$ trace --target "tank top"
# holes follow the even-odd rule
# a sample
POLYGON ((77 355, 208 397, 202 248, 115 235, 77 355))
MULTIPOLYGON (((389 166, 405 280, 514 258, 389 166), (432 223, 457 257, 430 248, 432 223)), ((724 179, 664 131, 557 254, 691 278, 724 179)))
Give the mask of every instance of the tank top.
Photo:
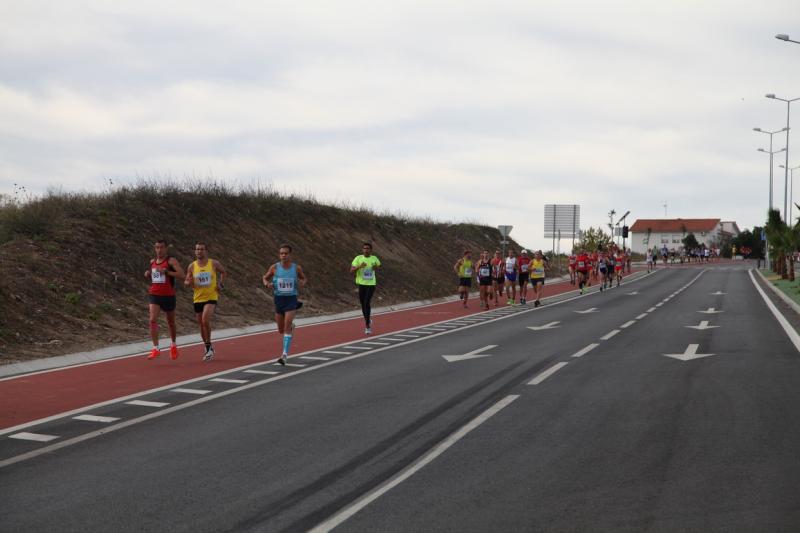
POLYGON ((524 274, 529 272, 529 266, 531 262, 531 259, 527 257, 520 257, 518 260, 519 268, 520 272, 524 274))
POLYGON ((273 281, 274 291, 276 296, 297 296, 298 292, 297 291, 298 279, 297 275, 296 264, 292 263, 288 268, 284 268, 280 262, 276 263, 276 269, 273 281))
POLYGON ((461 264, 459 268, 459 276, 462 278, 471 278, 473 271, 473 264, 472 260, 464 259, 461 264))
POLYGON ((159 296, 175 296, 175 278, 164 273, 161 273, 161 269, 165 269, 168 271, 174 271, 174 269, 169 263, 170 257, 168 256, 162 262, 157 262, 156 259, 152 259, 150 264, 151 278, 151 285, 149 290, 149 294, 159 296))
POLYGON ((207 263, 203 268, 199 265, 198 261, 194 261, 191 266, 193 274, 194 290, 193 301, 196 303, 201 302, 214 301, 218 300, 217 274, 213 267, 213 261, 208 258, 207 263))
POLYGON ((540 279, 545 277, 544 260, 534 259, 531 262, 531 277, 535 279, 540 279))
POLYGON ((491 263, 487 261, 488 262, 480 262, 478 268, 478 274, 479 278, 490 278, 492 274, 492 270, 491 263))
POLYGON ((506 258, 505 263, 505 268, 507 273, 512 274, 514 273, 516 269, 517 259, 513 257, 509 258, 506 258))
POLYGON ((491 260, 492 267, 492 271, 494 278, 499 278, 503 276, 502 268, 503 263, 502 259, 495 258, 491 260))

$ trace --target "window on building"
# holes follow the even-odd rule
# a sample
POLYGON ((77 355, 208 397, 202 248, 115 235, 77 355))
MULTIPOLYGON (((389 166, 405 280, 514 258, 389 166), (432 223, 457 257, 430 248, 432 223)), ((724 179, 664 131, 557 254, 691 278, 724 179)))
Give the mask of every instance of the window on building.
POLYGON ((661 243, 664 244, 669 244, 670 241, 669 236, 670 235, 661 235, 661 243))
POLYGON ((681 242, 681 236, 679 235, 672 235, 672 243, 675 244, 680 244, 681 242))

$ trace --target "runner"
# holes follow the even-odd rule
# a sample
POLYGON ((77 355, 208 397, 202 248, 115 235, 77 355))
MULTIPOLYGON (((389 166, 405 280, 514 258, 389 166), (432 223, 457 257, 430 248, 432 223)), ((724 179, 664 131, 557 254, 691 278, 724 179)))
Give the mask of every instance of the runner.
POLYGON ((617 251, 617 253, 614 260, 615 260, 614 270, 617 284, 617 287, 619 287, 623 276, 625 265, 625 254, 621 251, 617 251))
POLYGON ((473 272, 473 263, 471 257, 471 251, 467 249, 468 250, 464 250, 463 256, 455 263, 454 270, 458 276, 459 280, 457 289, 459 294, 459 299, 462 300, 464 309, 468 307, 468 303, 469 294, 473 272))
POLYGON ((590 285, 598 282, 599 266, 599 251, 595 249, 590 255, 590 285))
POLYGON ((524 249, 521 252, 521 257, 518 258, 520 297, 520 304, 526 304, 526 300, 528 284, 530 273, 529 271, 531 262, 531 258, 528 257, 528 251, 524 249))
MULTIPOLYGON (((652 253, 652 249, 648 247, 646 254, 647 267, 647 271, 648 273, 652 271, 653 267, 653 261, 654 257, 652 253)), ((681 261, 682 263, 683 261, 683 257, 681 261)))
POLYGON ((534 306, 537 307, 540 305, 540 299, 542 295, 545 281, 546 268, 546 263, 541 250, 536 251, 533 259, 531 262, 531 281, 535 297, 534 306))
POLYGON ((206 351, 203 357, 203 361, 210 361, 214 356, 214 351, 211 341, 211 321, 218 301, 219 289, 223 289, 224 281, 227 274, 220 262, 208 257, 207 246, 203 241, 195 244, 195 252, 196 260, 188 266, 184 282, 185 287, 193 287, 193 301, 196 318, 200 327, 201 335, 206 351))
POLYGON ((291 257, 292 247, 287 244, 282 244, 279 249, 280 261, 271 265, 262 278, 263 284, 268 288, 274 288, 275 318, 279 332, 283 337, 282 354, 278 361, 282 366, 286 364, 291 345, 294 328, 293 321, 297 310, 302 307, 302 302, 298 302, 298 287, 305 287, 307 279, 300 265, 292 262, 291 257))
POLYGON ((576 269, 577 257, 573 250, 573 253, 569 256, 568 261, 568 267, 570 278, 570 284, 575 285, 576 281, 576 269))
POLYGON ((358 287, 359 293, 359 299, 365 323, 365 335, 370 335, 372 331, 371 308, 371 300, 376 289, 376 279, 375 270, 381 266, 381 262, 376 256, 372 255, 372 245, 368 242, 364 242, 362 246, 362 254, 354 258, 351 264, 350 273, 356 272, 355 282, 358 287))
POLYGON ((576 258, 576 268, 580 293, 580 294, 584 294, 584 286, 588 283, 590 263, 589 257, 585 249, 581 249, 576 258))
POLYGON ((518 271, 518 263, 513 249, 509 249, 505 263, 505 288, 507 299, 507 305, 514 305, 516 300, 516 282, 518 271))
POLYGON ((492 281, 495 297, 495 307, 499 306, 501 296, 503 295, 503 290, 505 281, 504 270, 504 262, 500 250, 496 250, 492 261, 491 259, 493 283, 492 281))
POLYGON ((480 292, 481 309, 489 309, 489 302, 492 298, 494 290, 493 288, 492 265, 489 259, 489 254, 488 250, 484 250, 481 254, 477 269, 477 276, 480 292))
POLYGON ((598 262, 597 266, 601 292, 606 288, 606 284, 608 272, 607 254, 604 250, 600 250, 598 256, 598 262))
POLYGON ((625 252, 626 268, 627 273, 630 274, 632 270, 632 251, 629 247, 625 252))
POLYGON ((151 260, 150 267, 143 275, 152 282, 149 289, 149 319, 150 331, 153 347, 147 359, 151 360, 159 357, 160 353, 158 327, 158 317, 161 310, 165 312, 171 339, 170 352, 171 359, 176 360, 179 355, 176 339, 175 310, 176 306, 175 279, 184 277, 184 271, 176 259, 168 255, 168 247, 165 239, 159 239, 154 243, 155 259, 151 260))

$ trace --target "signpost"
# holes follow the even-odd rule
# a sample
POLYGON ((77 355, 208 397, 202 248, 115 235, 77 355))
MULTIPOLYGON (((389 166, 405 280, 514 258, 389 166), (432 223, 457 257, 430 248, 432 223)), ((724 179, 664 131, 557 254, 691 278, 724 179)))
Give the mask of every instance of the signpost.
POLYGON ((509 244, 508 237, 514 226, 508 225, 499 225, 497 229, 500 233, 503 240, 501 241, 502 249, 502 255, 505 259, 506 251, 506 245, 509 244))
POLYGON ((559 249, 560 249, 560 238, 572 238, 572 245, 574 249, 575 239, 580 237, 580 205, 566 205, 546 204, 544 207, 544 238, 552 238, 553 242, 552 251, 556 253, 556 239, 559 239, 559 249))

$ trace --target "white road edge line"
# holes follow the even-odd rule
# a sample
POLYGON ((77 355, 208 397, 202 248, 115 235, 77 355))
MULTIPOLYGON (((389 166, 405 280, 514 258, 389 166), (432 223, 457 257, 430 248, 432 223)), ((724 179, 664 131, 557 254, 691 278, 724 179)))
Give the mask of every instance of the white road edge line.
POLYGON ((647 313, 642 313, 635 318, 638 320, 640 320, 648 316, 647 313))
POLYGON ((757 283, 751 269, 748 272, 748 273, 754 286, 762 297, 770 310, 789 338, 796 348, 800 353, 800 336, 786 319, 775 306, 757 283))
POLYGON ((568 364, 567 362, 560 362, 543 371, 526 384, 529 385, 538 385, 544 381, 559 370, 568 364))
POLYGON ((636 320, 631 320, 620 326, 620 328, 624 329, 627 328, 636 323, 636 320))
POLYGON ((518 398, 520 395, 509 395, 499 401, 448 437, 419 459, 376 488, 362 496, 352 503, 310 530, 309 533, 327 533, 340 525, 374 501, 415 474, 442 454, 464 437, 518 398))
POLYGON ((576 357, 581 357, 595 348, 600 345, 597 343, 592 343, 577 352, 570 357, 578 358, 576 357))
MULTIPOLYGON (((0 462, 0 468, 67 446, 119 429, 185 408, 280 379, 295 377, 304 373, 392 349, 398 346, 404 346, 451 333, 457 330, 450 330, 445 332, 430 334, 388 347, 373 348, 349 346, 355 341, 350 341, 329 347, 332 348, 370 350, 320 364, 291 373, 283 373, 273 378, 248 384, 206 397, 188 402, 107 428, 100 432, 94 432, 15 457, 0 462)), ((271 359, 222 371, 218 373, 203 376, 146 390, 60 413, 0 430, 0 436, 48 422, 64 418, 102 407, 123 402, 158 392, 174 390, 175 387, 204 381, 216 376, 222 376, 272 363, 276 359, 271 359)), ((496 317, 478 324, 465 326, 457 332, 531 312, 540 308, 531 307, 511 314, 496 317)), ((547 307, 564 304, 575 300, 600 294, 597 290, 582 295, 578 294, 548 304, 547 307)), ((623 285, 639 282, 661 271, 655 270, 629 281, 623 281, 623 285)), ((403 332, 418 332, 420 328, 412 327, 403 332)), ((321 350, 317 349, 305 353, 314 353, 321 350)), ((389 334, 399 336, 399 332, 389 334)))

